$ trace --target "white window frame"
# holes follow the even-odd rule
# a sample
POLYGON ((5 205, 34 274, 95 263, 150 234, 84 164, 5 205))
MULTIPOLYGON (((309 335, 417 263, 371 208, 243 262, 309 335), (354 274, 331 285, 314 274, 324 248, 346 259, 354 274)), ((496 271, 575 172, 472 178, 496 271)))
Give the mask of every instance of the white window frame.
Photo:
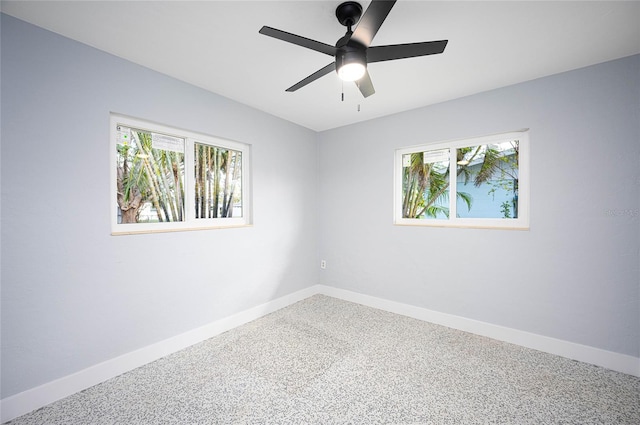
MULTIPOLYGON (((472 138, 432 143, 397 149, 395 150, 394 167, 394 225, 441 227, 485 228, 525 230, 529 229, 530 223, 529 215, 530 211, 530 149, 528 129, 511 132, 472 138), (456 172, 450 172, 449 201, 449 218, 437 219, 403 218, 402 213, 403 155, 414 153, 445 149, 456 149, 465 147, 497 143, 517 139, 519 143, 518 174, 518 217, 513 219, 495 218, 463 218, 457 217, 456 203, 457 183, 456 172)), ((456 155, 449 154, 449 170, 456 170, 456 155)))
POLYGON ((111 225, 112 235, 116 235, 214 229, 251 226, 251 146, 247 144, 198 133, 123 115, 111 113, 110 118, 110 192, 109 207, 111 211, 111 225), (115 203, 117 192, 117 174, 116 170, 117 158, 117 129, 118 125, 150 132, 168 135, 185 139, 185 151, 184 155, 185 173, 184 180, 185 202, 184 221, 178 222, 146 223, 133 223, 119 224, 117 210, 115 203), (242 156, 242 217, 206 218, 195 218, 195 177, 194 172, 195 162, 194 143, 203 144, 241 152, 242 156))

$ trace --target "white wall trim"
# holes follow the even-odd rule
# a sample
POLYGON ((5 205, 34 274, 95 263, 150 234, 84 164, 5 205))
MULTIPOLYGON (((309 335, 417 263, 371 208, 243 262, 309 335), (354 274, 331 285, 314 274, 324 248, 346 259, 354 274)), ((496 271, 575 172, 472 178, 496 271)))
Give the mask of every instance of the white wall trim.
POLYGON ((627 374, 640 377, 640 358, 505 327, 448 314, 324 285, 315 285, 257 306, 176 336, 95 365, 75 373, 6 398, 0 401, 0 423, 8 421, 107 380, 200 342, 317 294, 321 294, 429 322, 511 343, 595 365, 627 374))
POLYGON ((417 319, 483 336, 579 361, 595 365, 634 376, 640 377, 640 358, 596 348, 528 332, 431 310, 328 286, 319 285, 319 293, 329 296, 417 319))
POLYGON ((6 422, 95 385, 198 343, 302 300, 319 293, 317 286, 312 286, 257 306, 184 333, 98 364, 72 374, 0 400, 0 423, 6 422))

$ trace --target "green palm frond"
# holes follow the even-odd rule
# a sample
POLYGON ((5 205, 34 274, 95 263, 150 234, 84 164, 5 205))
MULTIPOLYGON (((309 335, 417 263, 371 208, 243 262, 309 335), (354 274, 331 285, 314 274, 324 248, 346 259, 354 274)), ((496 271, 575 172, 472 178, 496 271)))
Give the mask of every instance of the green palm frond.
POLYGON ((474 181, 474 185, 477 187, 490 180, 495 173, 500 170, 501 161, 500 160, 501 154, 498 150, 493 148, 487 147, 484 153, 483 161, 479 171, 476 175, 474 181))
POLYGON ((437 218, 438 213, 444 214, 443 215, 447 218, 449 218, 449 208, 445 207, 441 205, 432 205, 425 209, 425 215, 432 218, 437 218))
POLYGON ((457 192, 457 198, 460 199, 467 205, 468 211, 470 211, 472 206, 473 201, 473 197, 468 193, 464 192, 457 192))

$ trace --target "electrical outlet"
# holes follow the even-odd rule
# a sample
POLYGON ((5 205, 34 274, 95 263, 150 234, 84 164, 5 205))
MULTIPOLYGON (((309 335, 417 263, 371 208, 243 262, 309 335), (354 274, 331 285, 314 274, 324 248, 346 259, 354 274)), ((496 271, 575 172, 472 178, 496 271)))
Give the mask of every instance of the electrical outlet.
POLYGON ((326 260, 321 260, 321 261, 320 265, 321 269, 326 269, 326 260))

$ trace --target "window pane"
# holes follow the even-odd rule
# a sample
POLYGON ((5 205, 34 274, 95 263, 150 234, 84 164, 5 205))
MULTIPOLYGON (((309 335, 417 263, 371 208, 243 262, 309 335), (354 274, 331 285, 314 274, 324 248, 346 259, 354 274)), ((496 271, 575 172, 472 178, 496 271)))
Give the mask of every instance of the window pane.
POLYGON ((457 187, 456 206, 457 216, 463 218, 517 218, 518 212, 518 172, 519 144, 518 140, 466 147, 457 149, 457 187))
POLYGON ((242 152, 203 144, 195 143, 195 218, 214 218, 243 217, 242 192, 242 152))
POLYGON ((132 223, 175 222, 184 220, 184 161, 185 139, 126 127, 117 126, 117 193, 116 197, 118 218, 117 222, 123 224, 132 223))
POLYGON ((402 158, 403 168, 402 173, 402 218, 438 219, 447 219, 449 214, 449 149, 436 150, 404 154, 402 158))

